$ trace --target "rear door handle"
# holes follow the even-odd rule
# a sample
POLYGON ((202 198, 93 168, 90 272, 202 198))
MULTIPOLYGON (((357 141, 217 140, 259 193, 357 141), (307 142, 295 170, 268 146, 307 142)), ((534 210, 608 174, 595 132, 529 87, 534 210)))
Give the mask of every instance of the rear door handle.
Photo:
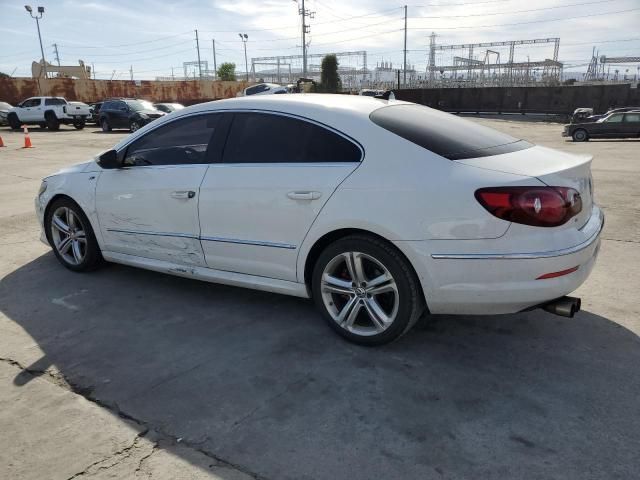
POLYGON ((294 191, 287 193, 287 197, 293 200, 315 200, 321 198, 321 192, 313 191, 294 191))
POLYGON ((175 191, 171 193, 171 197, 177 199, 191 199, 195 197, 195 191, 175 191))

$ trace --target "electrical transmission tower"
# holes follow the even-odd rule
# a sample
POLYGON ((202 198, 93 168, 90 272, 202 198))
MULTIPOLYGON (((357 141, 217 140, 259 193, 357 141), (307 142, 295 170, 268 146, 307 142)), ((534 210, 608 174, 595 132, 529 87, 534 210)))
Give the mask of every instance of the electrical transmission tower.
POLYGON ((313 20, 315 13, 305 8, 305 0, 301 0, 301 5, 298 11, 301 16, 302 20, 302 45, 303 67, 303 77, 307 78, 307 48, 306 35, 310 33, 310 26, 306 22, 307 17, 313 20))
POLYGON ((60 60, 59 56, 58 47, 57 43, 55 43, 51 46, 53 46, 55 55, 56 63, 57 61, 58 66, 60 66, 60 60))

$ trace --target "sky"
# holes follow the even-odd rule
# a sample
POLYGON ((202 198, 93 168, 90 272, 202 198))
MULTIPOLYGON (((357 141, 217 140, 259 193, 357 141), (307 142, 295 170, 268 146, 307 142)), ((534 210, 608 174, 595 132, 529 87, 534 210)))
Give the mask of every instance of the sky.
MULTIPOLYGON (((41 0, 30 5, 46 7, 40 24, 45 55, 49 62, 56 63, 52 44, 56 43, 62 65, 77 65, 79 58, 95 68, 96 78, 130 79, 132 69, 134 79, 152 79, 159 76, 183 75, 183 62, 198 60, 194 30, 198 30, 201 60, 207 60, 213 69, 212 40, 215 38, 217 63, 234 62, 238 71, 244 71, 244 49, 238 33, 246 33, 249 67, 253 57, 301 54, 301 20, 298 12, 301 5, 293 0, 181 0, 167 1, 138 0, 121 1, 41 0)), ((511 0, 416 0, 421 4, 407 5, 407 39, 408 63, 420 71, 426 69, 430 33, 435 31, 437 45, 560 37, 559 60, 565 63, 565 71, 585 71, 595 46, 601 56, 640 56, 640 0, 539 0, 532 2, 511 0)), ((305 7, 314 14, 308 21, 310 28, 308 53, 313 54, 367 50, 367 67, 374 68, 379 61, 393 62, 394 68, 400 67, 403 59, 404 27, 404 5, 387 0, 306 0, 305 7)), ((41 57, 35 22, 24 9, 25 0, 0 0, 0 71, 17 76, 31 76, 31 62, 41 57)), ((553 56, 553 45, 517 47, 515 61, 540 60, 553 56)), ((451 55, 460 53, 438 53, 438 63, 451 63, 451 55)), ((635 76, 640 65, 630 64, 618 68, 629 69, 635 76)), ((476 58, 483 59, 486 50, 475 49, 476 58)))

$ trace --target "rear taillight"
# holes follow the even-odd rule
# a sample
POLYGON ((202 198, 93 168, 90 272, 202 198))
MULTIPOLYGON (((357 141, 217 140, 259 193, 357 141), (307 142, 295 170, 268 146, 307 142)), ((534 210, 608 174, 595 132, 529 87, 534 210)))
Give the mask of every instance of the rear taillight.
POLYGON ((582 202, 579 192, 574 189, 566 187, 546 187, 495 187, 481 188, 475 192, 475 197, 482 206, 493 215, 504 220, 533 226, 552 227, 562 225, 582 210, 582 202))

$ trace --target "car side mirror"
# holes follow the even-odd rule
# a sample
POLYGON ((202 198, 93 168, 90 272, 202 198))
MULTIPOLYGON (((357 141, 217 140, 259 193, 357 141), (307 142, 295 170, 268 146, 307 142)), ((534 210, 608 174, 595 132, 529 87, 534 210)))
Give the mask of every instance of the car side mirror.
POLYGON ((98 165, 105 169, 116 169, 122 167, 122 162, 119 160, 118 155, 116 150, 110 150, 100 155, 97 161, 98 165))

